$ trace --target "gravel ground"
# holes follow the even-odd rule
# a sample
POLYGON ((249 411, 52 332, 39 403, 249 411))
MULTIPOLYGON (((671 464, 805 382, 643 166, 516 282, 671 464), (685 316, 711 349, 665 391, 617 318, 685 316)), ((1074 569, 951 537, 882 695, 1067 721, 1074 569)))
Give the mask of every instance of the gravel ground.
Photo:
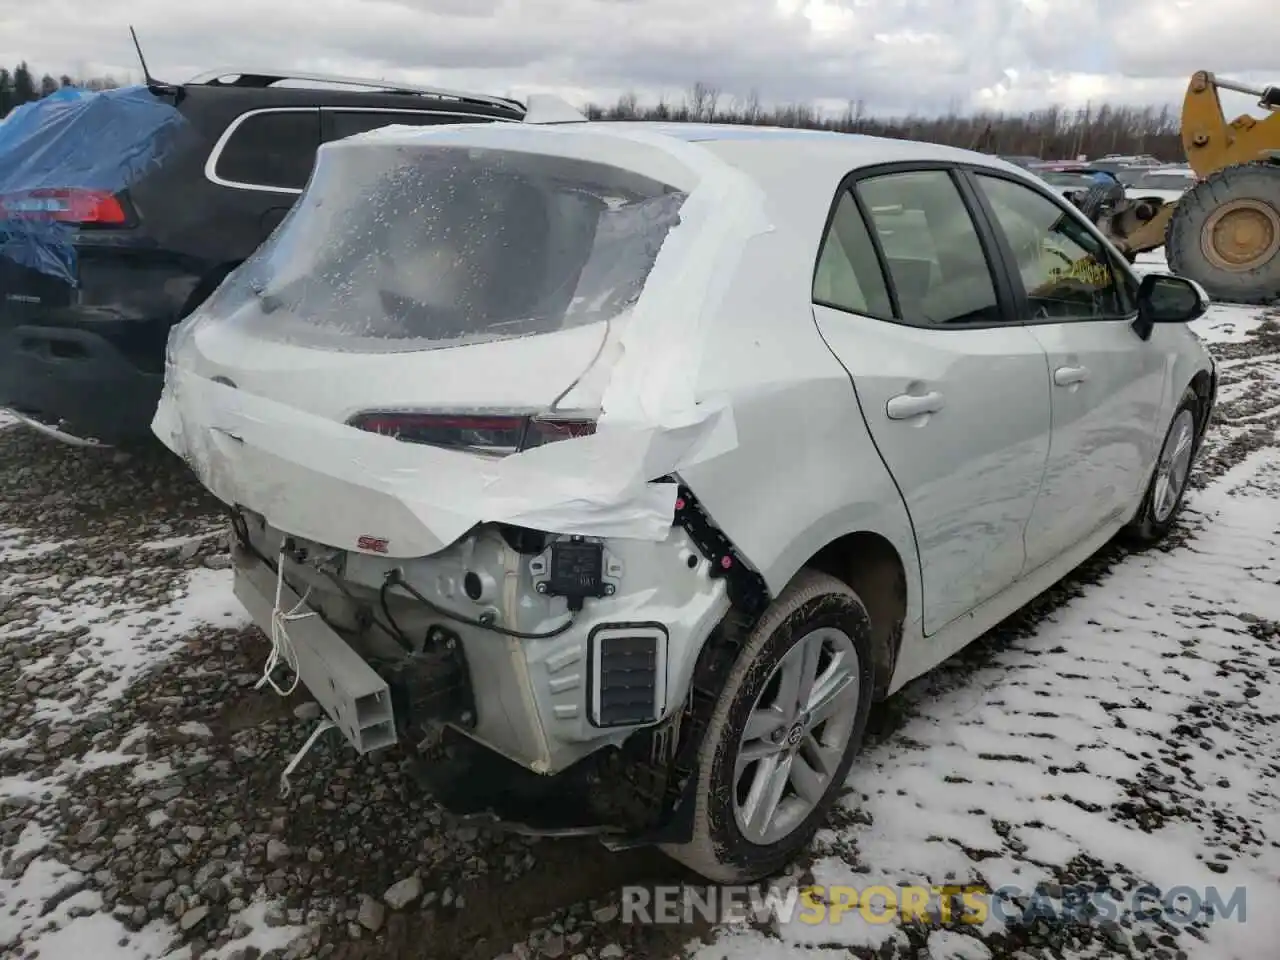
MULTIPOLYGON (((0 950, 16 957, 331 957, 348 960, 387 956, 463 960, 680 956, 687 941, 703 941, 699 956, 870 956, 866 945, 789 943, 786 931, 763 931, 738 954, 734 936, 698 927, 636 927, 620 922, 617 891, 624 884, 676 883, 690 879, 654 851, 611 855, 590 841, 535 841, 445 826, 438 811, 414 789, 393 754, 364 761, 330 743, 304 761, 288 800, 278 798, 278 773, 309 732, 314 705, 255 689, 267 645, 231 598, 223 532, 216 506, 170 456, 158 450, 128 454, 73 450, 17 428, 0 426, 0 950)), ((948 693, 969 691, 1022 668, 1018 648, 1072 598, 1088 598, 1125 554, 1113 547, 951 663, 880 708, 873 719, 872 750, 911 752, 910 725, 948 693)), ((1221 413, 1194 479, 1199 488, 1276 443, 1280 417, 1280 325, 1273 319, 1212 348, 1224 364, 1221 413)), ((1177 951, 1134 953, 1132 943, 1097 934, 1067 945, 1030 941, 1000 933, 988 937, 982 957, 1180 956, 1177 951)), ((873 855, 865 816, 851 803, 814 857, 856 865, 873 855)), ((1171 817, 1165 807, 1190 802, 1156 777, 1133 783, 1131 818, 1171 817)), ((928 958, 946 956, 927 932, 897 942, 877 955, 928 958)), ((1166 549, 1172 558, 1198 549, 1195 513, 1166 549)), ((1097 865, 1078 857, 1057 864, 1059 877, 1081 876, 1097 865)), ((1260 620, 1255 635, 1280 656, 1275 623, 1260 620)), ((1230 731, 1238 716, 1218 710, 1205 719, 1230 731)), ((1256 825, 1230 825, 1259 840, 1256 825)))

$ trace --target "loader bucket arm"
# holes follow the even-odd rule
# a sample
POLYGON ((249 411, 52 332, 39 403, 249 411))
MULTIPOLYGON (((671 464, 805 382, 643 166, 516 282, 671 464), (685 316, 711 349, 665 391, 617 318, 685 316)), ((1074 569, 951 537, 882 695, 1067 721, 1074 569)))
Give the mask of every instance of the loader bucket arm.
POLYGON ((1099 224, 1113 244, 1131 260, 1141 253, 1157 249, 1165 245, 1167 229, 1175 208, 1175 204, 1155 200, 1134 202, 1112 217, 1108 223, 1099 224))
POLYGON ((1089 202, 1088 196, 1068 195, 1071 202, 1079 208, 1120 252, 1131 262, 1141 253, 1165 246, 1167 228, 1176 205, 1154 196, 1127 198, 1117 197, 1097 208, 1089 202))
POLYGON ((1219 78, 1207 71, 1197 71, 1191 78, 1185 95, 1181 119, 1181 137, 1188 164, 1200 179, 1227 167, 1275 157, 1280 149, 1280 87, 1259 89, 1219 78), (1258 97, 1258 105, 1269 112, 1261 120, 1244 114, 1228 122, 1218 93, 1221 88, 1258 97))

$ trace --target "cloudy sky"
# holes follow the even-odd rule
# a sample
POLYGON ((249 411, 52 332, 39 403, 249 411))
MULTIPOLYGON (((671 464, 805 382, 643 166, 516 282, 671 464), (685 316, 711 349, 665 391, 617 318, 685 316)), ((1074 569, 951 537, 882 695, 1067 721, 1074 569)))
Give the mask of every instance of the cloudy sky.
POLYGON ((756 91, 765 102, 811 102, 823 106, 862 100, 873 113, 932 112, 954 106, 1015 109, 1092 102, 1178 103, 1190 72, 1201 68, 1250 82, 1280 82, 1280 23, 1271 0, 546 0, 73 0, 0 0, 0 65, 27 60, 38 73, 139 77, 127 25, 136 26, 154 75, 180 81, 211 67, 278 67, 423 82, 518 96, 532 92, 556 92, 576 103, 609 103, 628 90, 649 101, 664 93, 675 100, 697 80, 722 91, 722 102, 756 91))

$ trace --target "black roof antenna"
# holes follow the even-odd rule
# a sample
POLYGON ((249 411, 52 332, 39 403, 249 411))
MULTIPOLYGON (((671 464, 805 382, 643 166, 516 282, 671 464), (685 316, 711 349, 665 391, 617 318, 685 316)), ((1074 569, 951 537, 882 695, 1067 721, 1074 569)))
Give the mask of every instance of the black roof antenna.
POLYGON ((158 81, 151 75, 135 29, 131 24, 129 30, 142 68, 144 81, 149 90, 155 95, 168 95, 181 96, 182 91, 180 87, 158 81))

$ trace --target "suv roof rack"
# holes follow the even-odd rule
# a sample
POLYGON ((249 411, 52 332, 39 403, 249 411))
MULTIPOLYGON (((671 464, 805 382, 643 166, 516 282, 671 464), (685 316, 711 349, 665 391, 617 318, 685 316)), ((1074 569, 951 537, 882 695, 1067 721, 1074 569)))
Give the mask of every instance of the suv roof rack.
POLYGON ((375 92, 433 97, 494 106, 525 111, 525 105, 513 99, 439 88, 336 75, 274 70, 262 70, 242 68, 223 68, 202 73, 187 82, 193 85, 226 86, 246 88, 267 88, 283 81, 300 81, 359 87, 375 92))

